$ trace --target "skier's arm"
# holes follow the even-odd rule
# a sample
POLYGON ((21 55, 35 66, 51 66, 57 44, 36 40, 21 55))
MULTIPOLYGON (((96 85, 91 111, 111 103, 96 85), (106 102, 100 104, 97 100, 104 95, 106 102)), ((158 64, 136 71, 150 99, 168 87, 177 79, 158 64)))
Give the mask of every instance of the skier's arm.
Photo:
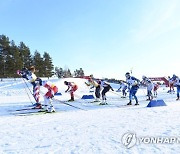
POLYGON ((111 90, 114 91, 114 90, 111 86, 111 90))
POLYGON ((28 71, 26 70, 27 71, 23 70, 17 70, 17 74, 21 76, 23 78, 27 79, 28 81, 27 73, 28 75, 28 71))
POLYGON ((111 90, 114 91, 114 89, 110 86, 112 85, 108 85, 111 90))
POLYGON ((90 86, 90 84, 86 82, 83 82, 88 86, 90 86))
POLYGON ((122 80, 119 80, 122 82, 128 84, 126 81, 122 80))
POLYGON ((68 92, 70 88, 70 86, 68 86, 67 90, 64 92, 68 92))

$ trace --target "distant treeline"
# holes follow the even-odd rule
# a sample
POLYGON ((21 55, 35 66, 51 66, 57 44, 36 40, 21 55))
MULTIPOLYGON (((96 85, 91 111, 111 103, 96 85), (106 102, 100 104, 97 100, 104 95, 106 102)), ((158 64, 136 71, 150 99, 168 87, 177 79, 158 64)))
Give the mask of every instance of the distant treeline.
POLYGON ((16 73, 17 70, 25 67, 28 68, 33 65, 35 66, 38 71, 37 74, 38 76, 47 77, 51 77, 54 73, 53 71, 54 67, 52 62, 52 58, 50 56, 48 52, 44 52, 43 56, 36 50, 33 55, 32 55, 28 46, 26 46, 24 42, 19 42, 21 43, 17 46, 14 41, 15 40, 10 41, 9 38, 4 35, 0 35, 0 73, 1 71, 0 76, 2 78, 18 77, 18 75, 16 73))
MULTIPOLYGON (((16 72, 20 69, 24 68, 24 67, 28 68, 31 66, 35 66, 36 70, 36 75, 40 77, 51 77, 55 75, 59 78, 70 77, 81 77, 85 76, 84 70, 81 68, 71 72, 71 70, 67 67, 63 69, 62 67, 54 67, 52 58, 51 57, 48 51, 44 52, 42 56, 39 51, 35 50, 33 54, 32 53, 29 48, 24 42, 20 42, 20 44, 16 45, 14 40, 10 40, 9 37, 8 37, 4 35, 0 35, 0 78, 15 78, 19 77, 16 72)), ((106 78, 107 81, 115 83, 119 83, 119 80, 106 78)))
POLYGON ((28 68, 31 66, 35 66, 36 70, 37 70, 36 75, 40 77, 51 77, 56 74, 59 78, 63 77, 84 76, 84 72, 82 68, 78 69, 76 69, 72 74, 69 68, 63 69, 64 68, 55 67, 54 69, 53 61, 50 55, 47 51, 42 54, 44 55, 41 55, 39 51, 36 50, 33 55, 30 50, 30 49, 24 42, 20 42, 20 44, 16 45, 14 40, 9 41, 9 37, 8 37, 4 35, 0 35, 0 78, 14 78, 19 77, 16 73, 18 69, 21 69, 25 67, 28 68))

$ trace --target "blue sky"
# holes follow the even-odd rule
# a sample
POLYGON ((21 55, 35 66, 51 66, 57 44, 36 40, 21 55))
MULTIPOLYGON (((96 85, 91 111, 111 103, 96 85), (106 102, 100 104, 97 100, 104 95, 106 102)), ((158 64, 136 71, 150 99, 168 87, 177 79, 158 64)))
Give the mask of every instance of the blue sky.
POLYGON ((6 35, 17 44, 22 41, 29 47, 32 53, 36 50, 43 54, 44 51, 49 52, 53 60, 53 64, 58 67, 68 68, 73 71, 82 67, 86 75, 93 74, 97 77, 106 77, 120 79, 125 78, 124 74, 132 69, 133 75, 139 78, 143 75, 150 76, 166 76, 175 74, 180 76, 180 1, 178 0, 0 0, 0 17, 1 21, 0 28, 0 34, 6 35))

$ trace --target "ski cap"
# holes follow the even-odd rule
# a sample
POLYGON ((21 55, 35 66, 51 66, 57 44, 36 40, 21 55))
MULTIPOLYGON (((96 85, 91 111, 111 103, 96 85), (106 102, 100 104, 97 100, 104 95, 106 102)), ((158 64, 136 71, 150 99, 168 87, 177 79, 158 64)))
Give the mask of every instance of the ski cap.
POLYGON ((146 79, 146 75, 145 77, 143 74, 142 79, 146 79))
POLYGON ((130 73, 128 71, 125 75, 126 78, 129 78, 130 77, 130 73))
POLYGON ((63 84, 68 85, 68 82, 66 81, 63 82, 65 83, 63 84))

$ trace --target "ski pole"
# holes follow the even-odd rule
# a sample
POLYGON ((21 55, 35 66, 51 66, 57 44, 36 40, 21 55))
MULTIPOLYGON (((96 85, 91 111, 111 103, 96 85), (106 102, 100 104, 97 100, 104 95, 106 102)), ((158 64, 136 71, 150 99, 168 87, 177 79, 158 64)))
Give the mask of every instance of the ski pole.
POLYGON ((34 97, 34 96, 26 82, 24 78, 22 78, 26 86, 33 97, 34 97))
POLYGON ((110 92, 119 96, 121 96, 121 95, 113 91, 110 91, 110 92))
POLYGON ((79 107, 72 105, 64 101, 63 101, 53 98, 52 100, 56 101, 69 106, 79 109, 84 111, 88 111, 85 109, 83 109, 79 107))
MULTIPOLYGON (((26 94, 27 94, 29 99, 32 104, 33 104, 33 103, 27 90, 25 86, 23 86, 26 92, 26 94)), ((23 78, 22 78, 24 82, 25 82, 23 78)))
POLYGON ((24 78, 22 78, 26 86, 33 97, 35 101, 36 103, 37 101, 34 95, 31 91, 24 78))

